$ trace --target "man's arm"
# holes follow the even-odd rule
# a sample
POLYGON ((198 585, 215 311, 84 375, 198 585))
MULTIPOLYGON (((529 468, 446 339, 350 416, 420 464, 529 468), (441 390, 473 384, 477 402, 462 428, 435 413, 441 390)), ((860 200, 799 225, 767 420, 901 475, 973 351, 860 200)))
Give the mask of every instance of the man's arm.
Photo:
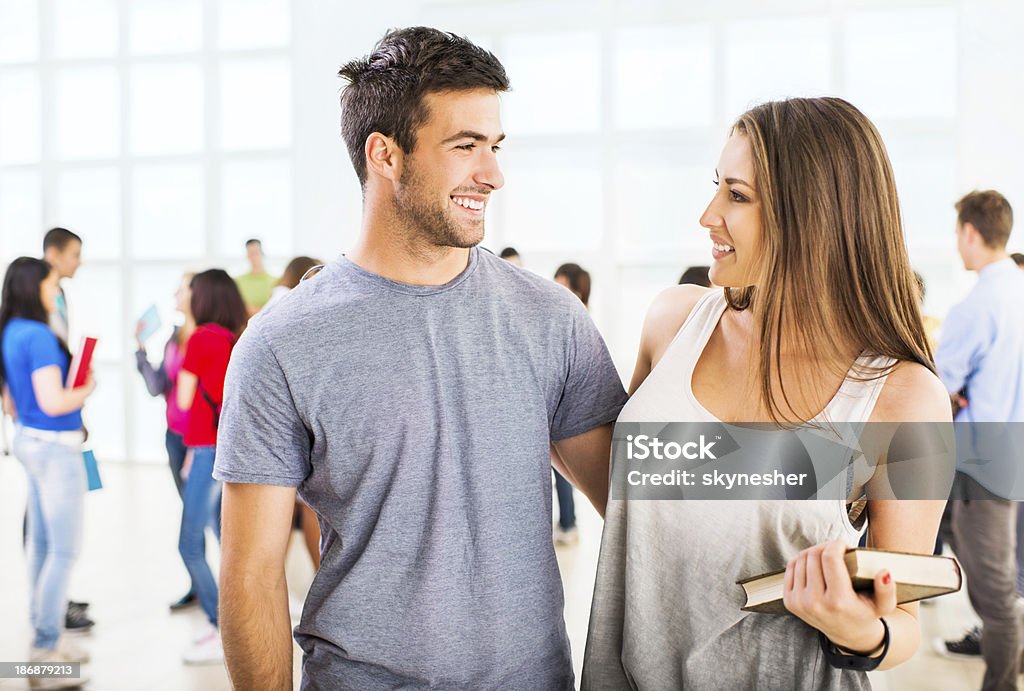
POLYGON ((953 308, 948 314, 941 331, 939 344, 934 355, 937 373, 952 400, 962 397, 961 392, 964 388, 970 375, 977 367, 987 344, 992 341, 991 324, 986 315, 973 314, 969 304, 961 303, 953 308))
POLYGON ((610 422, 587 432, 553 443, 557 453, 552 455, 552 460, 561 459, 565 468, 557 468, 564 476, 575 484, 588 498, 600 515, 604 516, 609 490, 609 467, 613 426, 610 422))
POLYGON ((237 690, 264 689, 292 689, 292 643, 287 588, 284 566, 296 494, 295 488, 226 482, 223 487, 220 587, 220 625, 227 667, 233 688, 237 690))
MULTIPOLYGON (((556 469, 586 495, 602 517, 609 497, 611 441, 613 425, 610 423, 581 434, 553 443, 557 453, 552 454, 552 462, 556 469)), ((630 394, 636 391, 662 355, 697 301, 709 291, 697 286, 686 285, 674 287, 662 292, 652 305, 646 318, 636 367, 630 387, 630 394)), ((590 350, 575 360, 592 365, 608 355, 588 316, 584 318, 590 328, 582 332, 590 335, 590 350)), ((607 371, 583 369, 584 373, 577 383, 598 380, 603 376, 616 376, 609 358, 607 371)), ((582 401, 601 400, 597 395, 584 394, 582 401)), ((601 394, 606 397, 611 393, 607 390, 601 394)))

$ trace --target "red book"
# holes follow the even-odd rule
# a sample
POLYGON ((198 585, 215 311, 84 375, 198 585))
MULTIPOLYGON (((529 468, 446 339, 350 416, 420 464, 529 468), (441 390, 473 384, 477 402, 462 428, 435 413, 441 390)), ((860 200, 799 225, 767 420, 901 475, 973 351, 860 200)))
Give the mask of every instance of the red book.
POLYGON ((70 364, 66 385, 66 388, 72 389, 80 387, 84 385, 88 377, 94 352, 98 339, 94 337, 90 337, 86 336, 81 339, 79 347, 70 364))

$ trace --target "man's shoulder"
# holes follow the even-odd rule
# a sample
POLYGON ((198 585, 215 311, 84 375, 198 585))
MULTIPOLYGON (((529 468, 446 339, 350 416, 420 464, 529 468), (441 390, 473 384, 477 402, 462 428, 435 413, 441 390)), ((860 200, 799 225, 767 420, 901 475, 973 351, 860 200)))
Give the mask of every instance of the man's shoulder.
POLYGON ((983 281, 979 280, 961 301, 955 304, 950 310, 950 315, 971 316, 989 313, 999 313, 1009 306, 1017 307, 1024 292, 1024 270, 1017 270, 1013 272, 1005 272, 991 279, 983 281))
POLYGON ((313 330, 333 329, 343 325, 345 313, 357 307, 366 298, 336 261, 328 264, 319 272, 310 278, 302 281, 268 308, 260 311, 250 319, 247 331, 257 331, 267 340, 272 343, 281 338, 292 339, 297 335, 313 330))
POLYGON ((503 299, 511 299, 516 302, 528 303, 538 309, 549 308, 555 311, 562 312, 580 301, 565 287, 527 269, 518 267, 505 260, 498 257, 488 250, 482 249, 479 251, 482 277, 506 294, 503 299))

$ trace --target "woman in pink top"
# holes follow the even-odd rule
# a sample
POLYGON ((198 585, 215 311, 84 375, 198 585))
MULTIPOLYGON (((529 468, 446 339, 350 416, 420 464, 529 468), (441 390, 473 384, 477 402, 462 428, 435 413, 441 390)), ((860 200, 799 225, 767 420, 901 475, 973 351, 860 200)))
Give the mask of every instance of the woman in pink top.
MULTIPOLYGON (((136 328, 136 339, 138 346, 136 357, 138 370, 143 377, 150 395, 165 397, 167 427, 165 443, 173 479, 180 499, 183 491, 183 481, 181 473, 186 453, 183 437, 187 421, 187 413, 177 405, 177 389, 178 377, 184 358, 188 340, 196 328, 190 307, 191 293, 190 282, 194 274, 186 272, 175 294, 176 309, 185 316, 184 324, 176 328, 165 345, 163 361, 155 368, 148 360, 144 344, 138 340, 142 327, 141 322, 136 328)), ((194 606, 197 602, 193 586, 186 594, 170 606, 172 612, 194 606)))

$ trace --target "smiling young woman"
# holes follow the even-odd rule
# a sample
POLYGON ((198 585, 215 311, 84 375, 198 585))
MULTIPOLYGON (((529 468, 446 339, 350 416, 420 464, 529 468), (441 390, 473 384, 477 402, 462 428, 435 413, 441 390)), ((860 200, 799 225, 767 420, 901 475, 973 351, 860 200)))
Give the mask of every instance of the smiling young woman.
MULTIPOLYGON (((733 127, 717 167, 717 190, 700 220, 712 243, 711 289, 683 285, 666 290, 655 302, 646 320, 628 402, 618 422, 718 422, 763 423, 778 427, 875 422, 949 422, 949 402, 931 363, 903 238, 893 174, 882 141, 873 125, 852 105, 836 97, 769 102, 743 114, 733 127)), ((869 544, 891 550, 931 554, 943 501, 876 501, 885 471, 856 475, 851 468, 847 478, 812 501, 648 500, 612 499, 608 505, 583 674, 583 689, 744 688, 861 689, 871 686, 864 672, 833 667, 821 656, 820 634, 869 667, 889 668, 911 657, 919 641, 916 605, 896 606, 895 587, 887 572, 877 574, 873 597, 855 593, 841 559, 846 547, 857 545, 866 524, 849 507, 867 505, 869 544), (745 613, 739 579, 779 569, 787 567, 785 603, 793 617, 745 613)), ((882 469, 885 451, 867 451, 882 469)))

